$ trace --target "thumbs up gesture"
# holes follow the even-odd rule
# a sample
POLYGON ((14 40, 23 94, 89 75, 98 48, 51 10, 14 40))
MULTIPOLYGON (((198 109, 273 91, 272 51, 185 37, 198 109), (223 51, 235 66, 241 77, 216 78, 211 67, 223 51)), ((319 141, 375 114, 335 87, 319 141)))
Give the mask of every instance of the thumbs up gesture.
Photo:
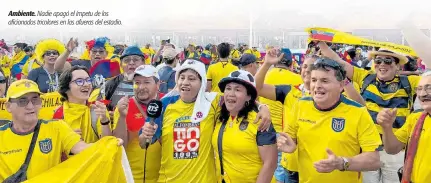
POLYGON ((327 154, 328 158, 314 163, 314 167, 318 173, 329 173, 337 169, 341 171, 344 167, 344 160, 340 157, 336 156, 330 149, 326 149, 327 154))
POLYGON ((383 128, 392 128, 392 126, 396 118, 397 111, 396 107, 395 109, 390 109, 384 108, 386 109, 382 109, 378 114, 376 119, 378 124, 383 128))

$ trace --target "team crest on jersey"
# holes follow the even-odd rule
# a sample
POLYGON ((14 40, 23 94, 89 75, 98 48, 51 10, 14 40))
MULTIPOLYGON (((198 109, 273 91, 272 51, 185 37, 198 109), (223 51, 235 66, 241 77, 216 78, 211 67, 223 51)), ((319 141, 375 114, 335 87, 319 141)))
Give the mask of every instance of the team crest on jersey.
POLYGON ((332 128, 335 132, 339 132, 343 131, 343 130, 345 126, 345 119, 341 118, 333 118, 332 121, 332 128))
POLYGON ((239 128, 242 132, 243 131, 247 129, 249 123, 247 122, 249 121, 244 121, 244 120, 240 123, 239 128))
POLYGON ((391 83, 388 87, 391 92, 396 92, 398 89, 398 83, 391 83))
POLYGON ((47 154, 50 152, 51 152, 52 148, 52 140, 48 138, 47 139, 39 141, 39 147, 41 152, 47 154))

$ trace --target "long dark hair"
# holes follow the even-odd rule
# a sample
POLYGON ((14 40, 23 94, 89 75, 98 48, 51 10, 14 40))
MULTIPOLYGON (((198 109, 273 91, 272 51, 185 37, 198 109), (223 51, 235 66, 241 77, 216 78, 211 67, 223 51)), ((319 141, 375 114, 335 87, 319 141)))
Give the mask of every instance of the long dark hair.
MULTIPOLYGON (((236 119, 243 117, 244 117, 243 120, 247 120, 247 119, 249 112, 253 111, 253 110, 257 111, 257 108, 256 99, 252 97, 249 101, 246 102, 246 103, 248 102, 248 105, 244 105, 241 110, 240 110, 236 119)), ((218 117, 221 122, 223 122, 223 123, 228 121, 230 116, 230 112, 228 111, 224 101, 221 102, 223 102, 220 115, 218 117)), ((247 91, 247 95, 251 96, 251 94, 248 89, 247 91)), ((224 98, 221 99, 224 100, 224 98)))
POLYGON ((62 96, 61 101, 63 102, 68 100, 68 96, 67 96, 66 92, 70 90, 70 82, 72 82, 72 80, 73 74, 72 76, 73 71, 79 70, 83 70, 90 76, 88 69, 86 67, 78 65, 74 65, 76 66, 73 66, 69 69, 62 73, 59 78, 59 82, 58 84, 59 86, 58 93, 62 96))

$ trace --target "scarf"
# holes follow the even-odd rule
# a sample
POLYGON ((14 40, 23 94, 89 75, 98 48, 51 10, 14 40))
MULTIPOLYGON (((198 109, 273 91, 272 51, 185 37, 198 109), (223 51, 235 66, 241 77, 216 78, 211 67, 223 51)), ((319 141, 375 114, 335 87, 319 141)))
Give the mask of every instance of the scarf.
MULTIPOLYGON (((177 82, 179 78, 179 73, 183 70, 187 69, 191 69, 195 71, 201 76, 202 80, 201 87, 199 91, 195 102, 194 103, 194 107, 193 112, 191 118, 191 122, 193 123, 197 123, 203 120, 207 117, 210 110, 212 101, 216 98, 217 94, 216 92, 205 92, 207 83, 206 71, 205 66, 204 64, 198 61, 190 59, 187 59, 181 66, 179 70, 176 73, 175 81, 176 80, 177 82)), ((164 97, 175 96, 180 94, 177 90, 172 90, 172 91, 165 95, 164 97)))
MULTIPOLYGON (((91 143, 96 142, 99 138, 99 132, 101 135, 101 126, 97 124, 97 129, 93 129, 92 124, 93 117, 91 114, 91 110, 89 106, 88 105, 76 104, 65 101, 63 104, 63 107, 64 121, 74 130, 80 129, 82 133, 82 137, 85 142, 87 143, 91 143)), ((98 116, 93 116, 96 117, 98 116)))
POLYGON ((408 144, 407 150, 407 154, 404 167, 403 170, 403 174, 401 183, 410 183, 411 179, 412 170, 413 168, 414 160, 418 147, 419 140, 420 138, 424 123, 425 119, 426 118, 428 114, 424 111, 418 120, 413 131, 413 133, 408 144))

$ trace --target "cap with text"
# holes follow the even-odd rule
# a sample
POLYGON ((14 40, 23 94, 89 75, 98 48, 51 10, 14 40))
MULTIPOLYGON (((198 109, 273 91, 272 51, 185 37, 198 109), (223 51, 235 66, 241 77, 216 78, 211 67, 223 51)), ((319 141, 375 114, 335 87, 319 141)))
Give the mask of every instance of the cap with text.
POLYGON ((42 94, 39 89, 38 85, 33 81, 26 79, 21 79, 23 80, 19 80, 12 83, 11 84, 7 92, 6 96, 7 102, 9 99, 13 99, 18 98, 26 94, 31 93, 35 93, 42 94))

